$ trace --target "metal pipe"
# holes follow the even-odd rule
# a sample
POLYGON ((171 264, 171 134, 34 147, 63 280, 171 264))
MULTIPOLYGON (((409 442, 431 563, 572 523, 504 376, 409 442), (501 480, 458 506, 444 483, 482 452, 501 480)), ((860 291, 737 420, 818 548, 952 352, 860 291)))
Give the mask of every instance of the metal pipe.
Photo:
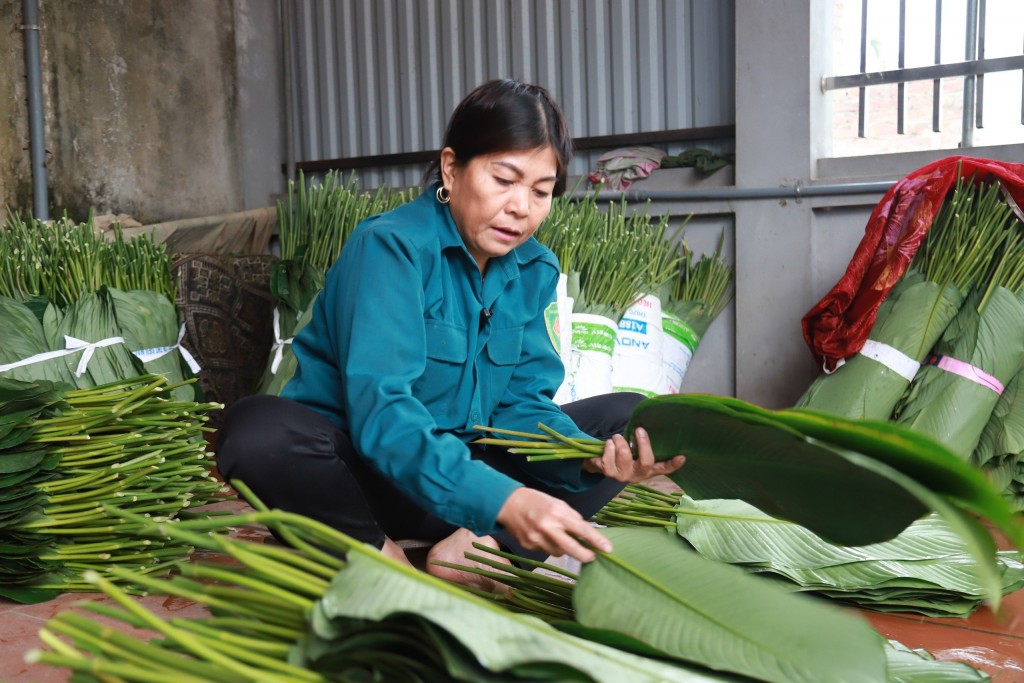
POLYGON ((31 173, 33 189, 33 215, 40 220, 49 220, 47 175, 45 161, 43 99, 41 81, 41 67, 38 8, 38 0, 23 0, 23 22, 20 27, 23 32, 26 69, 29 124, 31 173))
MULTIPOLYGON (((976 93, 976 75, 969 75, 964 78, 961 147, 965 149, 973 146, 973 139, 976 93)), ((978 59, 977 51, 978 37, 978 0, 968 0, 967 5, 965 48, 965 61, 973 61, 978 59)))
MULTIPOLYGON (((906 0, 900 0, 899 5, 899 29, 898 52, 898 68, 903 69, 906 65, 906 0)), ((901 135, 905 133, 906 95, 906 82, 900 81, 897 85, 897 133, 901 135)))
POLYGON ((840 196, 863 194, 885 194, 896 181, 880 181, 878 182, 863 182, 789 186, 760 188, 724 188, 672 191, 616 191, 606 190, 597 194, 597 201, 620 201, 624 199, 628 202, 663 201, 728 201, 774 199, 799 199, 811 197, 840 196))
POLYGON ((284 111, 285 145, 285 164, 286 180, 291 181, 295 179, 296 175, 294 95, 293 35, 292 8, 289 0, 279 0, 278 6, 281 25, 283 61, 283 84, 285 105, 284 111))
MULTIPOLYGON (((861 17, 860 58, 860 73, 863 74, 867 72, 867 33, 868 11, 868 0, 862 0, 861 17)), ((858 88, 858 138, 865 138, 867 134, 867 95, 866 88, 862 86, 858 88)))
MULTIPOLYGON (((941 80, 937 78, 933 80, 932 109, 932 128, 933 132, 941 132, 941 80)), ((942 57, 941 47, 942 29, 942 0, 935 0, 935 12, 934 55, 934 64, 940 64, 942 57)))
MULTIPOLYGON (((986 0, 980 0, 979 5, 979 12, 977 26, 977 54, 976 59, 981 60, 985 59, 986 10, 987 6, 986 0)), ((984 94, 985 74, 981 73, 976 76, 976 89, 975 104, 976 108, 975 119, 975 129, 982 129, 984 126, 984 94)))

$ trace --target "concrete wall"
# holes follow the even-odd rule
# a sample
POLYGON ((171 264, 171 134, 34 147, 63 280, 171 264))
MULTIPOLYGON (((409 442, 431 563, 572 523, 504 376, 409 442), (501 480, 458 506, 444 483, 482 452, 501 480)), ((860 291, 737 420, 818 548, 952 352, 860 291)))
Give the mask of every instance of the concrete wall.
POLYGON ((23 42, 18 27, 21 22, 21 3, 14 0, 0 0, 0 35, 5 36, 0 42, 0 141, 0 196, 6 203, 30 208, 32 202, 31 171, 28 148, 28 127, 23 42))
MULTIPOLYGON (((99 213, 126 213, 145 223, 222 213, 272 204, 273 194, 283 188, 281 141, 276 9, 275 0, 40 0, 47 161, 52 214, 66 209, 75 217, 82 217, 91 209, 99 213)), ((27 116, 19 0, 0 0, 0 18, 13 40, 5 40, 0 55, 0 112, 10 123, 0 140, 0 190, 7 206, 30 209, 27 116)))

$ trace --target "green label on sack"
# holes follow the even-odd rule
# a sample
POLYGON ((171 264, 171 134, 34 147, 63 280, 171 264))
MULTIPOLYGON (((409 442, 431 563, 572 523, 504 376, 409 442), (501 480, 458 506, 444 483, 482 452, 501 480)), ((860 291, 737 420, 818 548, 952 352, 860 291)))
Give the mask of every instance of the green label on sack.
POLYGON ((615 344, 616 334, 614 329, 606 325, 587 322, 574 321, 572 325, 572 346, 575 351, 595 351, 612 356, 615 344))
POLYGON ((557 353, 561 354, 561 345, 560 320, 557 302, 551 302, 546 308, 544 312, 544 317, 545 325, 549 338, 557 353))
POLYGON ((700 335, 695 332, 691 327, 681 320, 667 317, 663 319, 663 328, 664 332, 684 345, 692 352, 695 351, 700 341, 700 335))

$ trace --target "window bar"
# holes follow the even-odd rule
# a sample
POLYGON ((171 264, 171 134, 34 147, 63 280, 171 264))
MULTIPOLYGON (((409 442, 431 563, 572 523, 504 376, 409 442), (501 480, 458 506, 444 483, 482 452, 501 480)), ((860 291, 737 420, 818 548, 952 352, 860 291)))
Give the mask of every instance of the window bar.
MULTIPOLYGON (((975 99, 976 107, 975 125, 977 129, 983 128, 984 96, 984 81, 985 77, 984 73, 979 73, 976 78, 976 95, 975 99)), ((985 58, 986 8, 987 0, 979 0, 978 39, 978 54, 977 59, 981 60, 985 58)))
MULTIPOLYGON (((906 18, 906 0, 900 0, 899 5, 899 19, 898 66, 899 70, 905 68, 906 18)), ((906 85, 904 81, 900 81, 897 85, 897 134, 905 134, 906 92, 905 94, 906 85)))
MULTIPOLYGON (((941 79, 937 78, 933 80, 932 126, 933 132, 941 132, 941 79)), ((941 63, 942 9, 942 0, 935 0, 935 17, 934 54, 934 63, 937 65, 941 63)), ((1022 94, 1022 117, 1024 117, 1024 94, 1022 94)))
MULTIPOLYGON (((867 73, 866 65, 867 47, 867 30, 868 0, 862 0, 861 23, 860 52, 860 71, 862 74, 867 73)), ((867 110, 866 93, 866 88, 862 86, 858 88, 858 137, 862 138, 866 138, 866 114, 867 110)))
MULTIPOLYGON (((973 129, 975 105, 975 96, 976 74, 969 74, 964 77, 961 148, 968 148, 973 146, 973 129)), ((978 0, 968 0, 967 5, 965 46, 965 61, 973 61, 977 60, 978 22, 978 0)))
MULTIPOLYGON (((1021 100, 1021 124, 1024 125, 1024 70, 1022 70, 1022 84, 1021 91, 1022 89, 1021 100)), ((1022 48, 1022 52, 1024 52, 1024 48, 1022 48)))

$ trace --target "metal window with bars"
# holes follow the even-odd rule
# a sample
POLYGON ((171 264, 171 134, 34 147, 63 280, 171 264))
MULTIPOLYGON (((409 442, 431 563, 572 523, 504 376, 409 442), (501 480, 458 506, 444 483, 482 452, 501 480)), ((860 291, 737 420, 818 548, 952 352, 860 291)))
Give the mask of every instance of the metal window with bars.
MULTIPOLYGON (((1024 74, 1024 54, 991 58, 985 57, 986 18, 987 0, 966 0, 966 13, 963 61, 942 63, 943 0, 934 0, 934 65, 906 67, 907 27, 907 0, 899 0, 898 7, 899 14, 897 68, 881 71, 867 72, 869 48, 868 24, 870 0, 861 0, 860 15, 860 73, 822 78, 822 92, 858 88, 858 137, 866 138, 868 120, 867 87, 896 84, 897 88, 897 134, 904 134, 906 122, 906 83, 917 81, 932 80, 932 131, 941 131, 941 81, 945 78, 963 78, 963 95, 961 147, 973 147, 974 129, 984 127, 984 74, 1020 70, 1024 74)), ((1024 126, 1024 78, 1022 77, 1020 121, 1024 126)), ((880 0, 888 7, 892 0, 880 0)), ((1020 45, 1024 53, 1024 35, 1020 45)))

